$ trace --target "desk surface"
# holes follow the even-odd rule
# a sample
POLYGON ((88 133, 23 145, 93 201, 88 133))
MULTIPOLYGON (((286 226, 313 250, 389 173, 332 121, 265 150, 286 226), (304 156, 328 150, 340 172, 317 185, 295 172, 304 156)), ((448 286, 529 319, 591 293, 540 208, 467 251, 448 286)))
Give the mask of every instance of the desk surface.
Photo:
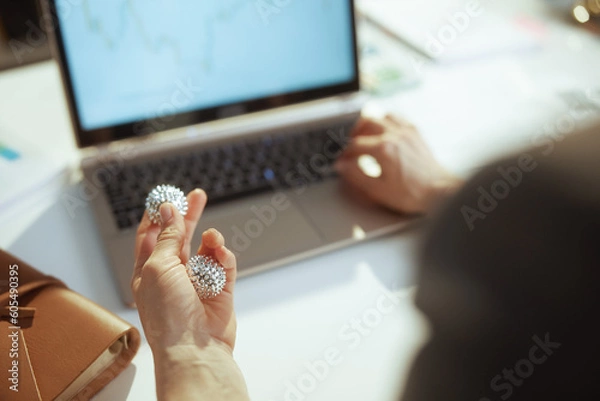
MULTIPOLYGON (((412 360, 427 335, 426 323, 412 304, 416 275, 415 253, 419 232, 414 230, 400 233, 240 280, 236 295, 236 308, 239 324, 236 357, 246 377, 252 399, 277 401, 286 399, 329 400, 394 400, 401 389, 412 360), (315 362, 336 351, 336 364, 315 373, 315 362)), ((384 99, 371 99, 368 109, 396 111, 415 123, 442 162, 456 172, 465 176, 489 159, 514 149, 534 144, 540 137, 554 134, 570 121, 578 125, 591 116, 582 112, 581 105, 569 104, 560 93, 571 93, 600 107, 600 77, 597 66, 600 59, 600 44, 598 39, 557 21, 550 23, 535 22, 540 1, 514 1, 513 11, 522 12, 542 43, 541 51, 447 66, 424 66, 421 86, 384 99)), ((83 207, 73 219, 60 201, 62 193, 76 190, 75 185, 56 179, 12 207, 0 211, 0 245, 46 272, 64 279, 70 287, 118 314, 141 329, 137 312, 121 306, 89 209, 83 207)), ((0 74, 0 136, 17 135, 37 144, 51 156, 70 166, 78 160, 56 66, 51 61, 0 74)), ((147 345, 143 344, 132 365, 97 396, 96 400, 155 400, 152 356, 147 345)))

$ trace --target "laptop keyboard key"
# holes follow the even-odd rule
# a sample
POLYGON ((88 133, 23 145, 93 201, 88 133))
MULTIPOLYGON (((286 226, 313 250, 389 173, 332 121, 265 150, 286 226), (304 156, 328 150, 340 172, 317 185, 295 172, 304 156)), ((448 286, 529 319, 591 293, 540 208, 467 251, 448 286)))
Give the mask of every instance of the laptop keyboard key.
POLYGON ((169 184, 177 186, 186 192, 198 187, 207 191, 209 205, 215 204, 279 188, 290 188, 318 182, 336 175, 333 167, 334 157, 348 140, 351 124, 344 126, 306 131, 291 132, 207 148, 197 149, 166 157, 123 166, 109 177, 103 176, 99 178, 106 181, 105 192, 110 202, 117 226, 122 230, 134 228, 143 216, 145 199, 151 189, 160 184, 169 184))

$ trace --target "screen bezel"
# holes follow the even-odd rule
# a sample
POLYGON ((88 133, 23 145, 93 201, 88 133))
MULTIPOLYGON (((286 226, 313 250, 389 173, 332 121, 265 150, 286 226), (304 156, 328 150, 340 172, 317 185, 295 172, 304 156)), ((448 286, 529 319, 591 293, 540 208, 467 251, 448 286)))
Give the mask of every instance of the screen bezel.
POLYGON ((48 0, 49 11, 55 20, 53 37, 56 51, 55 57, 59 63, 69 109, 78 147, 82 148, 99 145, 114 141, 146 136, 155 133, 239 115, 271 109, 334 96, 356 92, 360 91, 359 63, 356 24, 356 14, 353 0, 346 0, 349 4, 351 13, 353 60, 355 73, 353 79, 344 83, 295 92, 276 94, 272 96, 225 104, 214 107, 179 113, 169 116, 170 121, 160 121, 160 128, 155 120, 139 120, 128 123, 89 130, 83 128, 80 119, 68 62, 62 37, 60 22, 57 15, 56 0, 48 0))

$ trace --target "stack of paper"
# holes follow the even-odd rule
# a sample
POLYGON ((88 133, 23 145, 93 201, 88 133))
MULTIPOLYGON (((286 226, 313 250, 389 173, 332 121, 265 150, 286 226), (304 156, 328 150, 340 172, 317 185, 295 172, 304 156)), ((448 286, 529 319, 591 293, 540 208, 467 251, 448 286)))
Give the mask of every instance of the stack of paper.
POLYGON ((0 189, 0 211, 18 202, 40 188, 61 176, 66 170, 66 165, 55 160, 33 145, 17 139, 0 131, 0 189))
POLYGON ((513 53, 527 51, 537 48, 540 44, 537 38, 509 17, 500 15, 492 9, 493 0, 362 0, 358 2, 358 11, 368 19, 432 60, 442 63, 452 63, 506 53, 513 53))

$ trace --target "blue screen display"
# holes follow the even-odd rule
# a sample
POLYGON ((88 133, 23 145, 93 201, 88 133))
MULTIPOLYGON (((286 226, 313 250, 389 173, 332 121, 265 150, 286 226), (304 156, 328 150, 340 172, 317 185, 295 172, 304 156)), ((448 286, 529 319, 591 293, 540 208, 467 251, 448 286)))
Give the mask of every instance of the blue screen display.
POLYGON ((356 78, 351 2, 337 0, 80 0, 66 12, 58 12, 64 48, 80 122, 84 130, 91 130, 189 111, 204 109, 256 99, 352 82, 356 78))

